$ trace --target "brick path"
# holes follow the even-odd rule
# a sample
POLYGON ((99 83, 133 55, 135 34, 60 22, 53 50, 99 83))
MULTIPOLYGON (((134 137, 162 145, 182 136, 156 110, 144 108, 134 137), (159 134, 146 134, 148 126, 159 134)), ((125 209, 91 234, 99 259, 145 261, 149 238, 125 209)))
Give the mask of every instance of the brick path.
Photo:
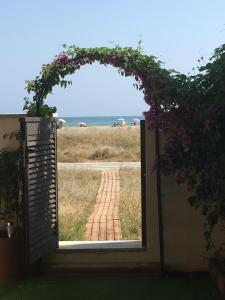
POLYGON ((94 241, 107 240, 122 240, 120 224, 119 215, 120 184, 119 175, 119 170, 114 169, 102 171, 101 180, 100 186, 96 198, 96 202, 92 213, 89 217, 86 226, 86 240, 94 241))

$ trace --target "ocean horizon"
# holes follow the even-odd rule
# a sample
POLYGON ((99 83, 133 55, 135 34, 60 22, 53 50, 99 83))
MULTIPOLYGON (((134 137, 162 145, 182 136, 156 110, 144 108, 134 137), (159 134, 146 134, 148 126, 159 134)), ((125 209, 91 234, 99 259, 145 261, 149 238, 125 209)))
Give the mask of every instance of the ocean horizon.
POLYGON ((71 117, 66 117, 60 116, 59 118, 64 120, 67 122, 63 125, 66 127, 79 127, 79 122, 85 122, 88 127, 101 126, 112 126, 118 119, 123 118, 127 124, 128 125, 130 125, 133 118, 136 118, 141 120, 145 119, 143 115, 137 115, 127 116, 119 115, 117 116, 91 116, 71 117))

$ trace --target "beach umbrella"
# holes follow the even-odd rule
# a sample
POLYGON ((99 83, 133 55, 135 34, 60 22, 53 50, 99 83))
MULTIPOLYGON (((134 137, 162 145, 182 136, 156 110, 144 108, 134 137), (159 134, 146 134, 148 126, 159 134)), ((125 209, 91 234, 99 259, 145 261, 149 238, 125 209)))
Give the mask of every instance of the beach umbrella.
POLYGON ((63 119, 58 119, 59 122, 65 123, 67 122, 63 119))
POLYGON ((125 121, 125 119, 123 118, 118 118, 117 121, 125 121))
POLYGON ((87 127, 86 123, 84 122, 79 122, 78 125, 79 123, 79 127, 87 127))
POLYGON ((131 122, 135 123, 139 123, 140 121, 141 120, 137 118, 133 118, 132 117, 131 122))

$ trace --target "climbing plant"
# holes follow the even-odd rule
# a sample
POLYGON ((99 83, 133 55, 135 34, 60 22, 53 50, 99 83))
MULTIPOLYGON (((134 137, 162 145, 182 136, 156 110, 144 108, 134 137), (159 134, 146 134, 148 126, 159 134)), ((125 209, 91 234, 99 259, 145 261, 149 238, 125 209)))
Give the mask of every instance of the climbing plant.
POLYGON ((167 175, 174 175, 178 184, 185 183, 192 195, 189 199, 190 204, 196 208, 200 208, 206 219, 204 233, 208 248, 214 247, 211 233, 215 225, 225 220, 225 98, 225 44, 215 50, 214 54, 206 65, 203 65, 203 59, 200 59, 197 75, 187 75, 171 70, 164 69, 157 58, 143 54, 140 49, 124 48, 117 46, 113 48, 80 48, 76 46, 64 46, 64 51, 54 58, 52 62, 43 66, 40 75, 33 80, 27 82, 27 91, 34 94, 32 101, 26 97, 24 107, 30 116, 51 116, 57 108, 47 106, 44 101, 48 94, 52 92, 54 86, 59 85, 65 88, 72 83, 64 78, 76 72, 81 66, 98 62, 104 65, 111 65, 117 68, 120 74, 124 76, 132 76, 136 80, 135 87, 143 92, 145 101, 149 106, 149 111, 145 114, 149 128, 154 128, 165 135, 165 141, 161 155, 157 158, 156 165, 160 164, 161 170, 167 175))
POLYGON ((76 46, 72 46, 68 47, 64 44, 64 51, 57 56, 55 58, 50 64, 43 65, 40 75, 35 78, 35 80, 27 81, 27 89, 28 93, 34 92, 33 98, 30 102, 29 98, 25 98, 25 104, 24 109, 26 109, 29 115, 42 116, 51 116, 56 111, 56 107, 49 107, 43 103, 48 94, 52 92, 54 86, 59 85, 65 88, 73 82, 65 80, 65 76, 75 73, 81 66, 98 62, 104 65, 111 65, 117 68, 119 73, 123 76, 131 76, 135 78, 136 82, 135 87, 138 89, 143 91, 145 101, 150 105, 154 97, 154 91, 161 88, 164 84, 164 81, 170 80, 169 76, 170 72, 160 67, 160 62, 155 57, 144 55, 139 49, 127 48, 122 48, 118 46, 114 48, 80 48, 76 46))
MULTIPOLYGON (((194 76, 188 76, 181 74, 174 76, 172 84, 159 91, 155 97, 157 105, 151 107, 147 116, 150 127, 158 128, 166 137, 166 139, 160 159, 161 168, 165 174, 174 174, 178 184, 185 182, 191 195, 189 198, 189 203, 197 209, 199 208, 206 221, 204 225, 204 235, 207 242, 207 249, 215 248, 212 236, 212 232, 216 224, 221 223, 224 227, 225 215, 225 103, 225 45, 220 46, 222 47, 217 48, 207 64, 202 64, 203 58, 199 60, 198 74, 194 76)), ((225 253, 224 243, 216 250, 225 253)))

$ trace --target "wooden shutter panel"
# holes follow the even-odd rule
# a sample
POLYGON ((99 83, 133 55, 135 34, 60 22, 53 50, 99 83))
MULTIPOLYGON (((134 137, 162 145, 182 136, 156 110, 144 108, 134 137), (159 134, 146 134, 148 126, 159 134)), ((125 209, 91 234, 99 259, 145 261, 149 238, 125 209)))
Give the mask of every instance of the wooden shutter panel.
POLYGON ((25 259, 27 264, 30 264, 34 262, 38 259, 55 250, 58 246, 57 193, 57 173, 56 138, 56 122, 54 118, 25 117, 20 120, 21 124, 23 152, 24 178, 24 222, 25 244, 25 259))

